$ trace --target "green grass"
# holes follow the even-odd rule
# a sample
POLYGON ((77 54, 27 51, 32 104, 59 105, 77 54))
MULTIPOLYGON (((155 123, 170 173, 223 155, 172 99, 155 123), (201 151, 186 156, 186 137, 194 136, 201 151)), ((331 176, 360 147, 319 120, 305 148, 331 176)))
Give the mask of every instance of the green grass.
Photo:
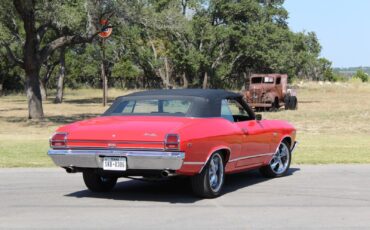
POLYGON ((37 139, 33 140, 0 140, 0 168, 13 167, 50 167, 55 166, 51 160, 47 155, 48 146, 48 142, 43 139, 37 139))
POLYGON ((298 134, 299 144, 293 155, 293 163, 302 164, 317 164, 340 163, 370 163, 370 135, 353 134, 355 135, 347 134, 343 135, 327 134, 323 135, 317 134, 298 134))
MULTIPOLYGON (((297 129, 297 139, 299 143, 293 157, 293 163, 300 164, 356 163, 370 163, 370 84, 350 83, 330 84, 304 83, 298 85, 299 110, 295 111, 264 112, 263 117, 269 119, 282 119, 291 122, 297 129)), ((107 110, 100 105, 101 90, 83 89, 81 90, 66 90, 65 102, 59 106, 52 103, 52 98, 44 102, 45 121, 40 122, 28 121, 26 99, 25 95, 12 95, 0 97, 0 167, 50 167, 55 166, 46 154, 48 147, 48 139, 57 127, 64 124, 96 116, 107 110)), ((114 97, 130 92, 115 89, 110 89, 109 93, 111 101, 114 97)))

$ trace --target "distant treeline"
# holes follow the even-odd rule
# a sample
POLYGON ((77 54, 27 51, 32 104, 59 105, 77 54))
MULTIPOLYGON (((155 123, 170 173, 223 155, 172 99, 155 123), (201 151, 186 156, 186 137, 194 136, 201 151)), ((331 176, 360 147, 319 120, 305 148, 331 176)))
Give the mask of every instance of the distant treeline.
POLYGON ((370 67, 347 67, 345 68, 333 68, 334 71, 339 73, 350 77, 351 76, 355 75, 358 70, 362 70, 363 71, 369 75, 370 75, 370 67))

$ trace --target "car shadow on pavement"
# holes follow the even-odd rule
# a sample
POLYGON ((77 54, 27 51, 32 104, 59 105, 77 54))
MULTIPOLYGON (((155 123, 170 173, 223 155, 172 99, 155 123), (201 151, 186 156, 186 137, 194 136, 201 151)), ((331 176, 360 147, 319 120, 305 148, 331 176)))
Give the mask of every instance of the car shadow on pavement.
MULTIPOLYGON (((192 194, 190 179, 188 178, 177 178, 161 181, 147 181, 131 180, 119 181, 113 190, 107 193, 95 193, 88 190, 83 190, 64 195, 69 197, 84 198, 109 199, 117 200, 136 201, 149 201, 154 202, 177 203, 193 203, 202 199, 192 194)), ((229 175, 226 176, 223 195, 263 182, 270 180, 265 178, 259 174, 258 170, 254 170, 252 171, 229 175)), ((300 170, 299 168, 291 168, 286 176, 289 176, 300 170)))
MULTIPOLYGON (((262 176, 259 172, 259 170, 253 170, 251 171, 229 175, 226 177, 224 190, 223 194, 231 193, 240 189, 260 183, 270 180, 274 180, 272 179, 266 178, 262 176)), ((296 172, 301 170, 298 168, 290 168, 288 172, 285 177, 293 175, 296 172)))

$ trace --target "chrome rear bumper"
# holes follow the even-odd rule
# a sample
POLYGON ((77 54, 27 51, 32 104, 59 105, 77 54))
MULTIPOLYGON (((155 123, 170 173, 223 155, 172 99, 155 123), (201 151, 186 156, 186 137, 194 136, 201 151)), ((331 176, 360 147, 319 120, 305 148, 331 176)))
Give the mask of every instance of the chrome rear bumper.
POLYGON ((127 169, 138 169, 161 170, 176 170, 181 168, 183 161, 185 157, 185 153, 181 152, 172 152, 150 151, 136 151, 114 150, 56 150, 52 149, 48 151, 48 154, 52 159, 56 165, 63 167, 95 168, 103 168, 103 159, 105 156, 122 157, 127 157, 127 169))

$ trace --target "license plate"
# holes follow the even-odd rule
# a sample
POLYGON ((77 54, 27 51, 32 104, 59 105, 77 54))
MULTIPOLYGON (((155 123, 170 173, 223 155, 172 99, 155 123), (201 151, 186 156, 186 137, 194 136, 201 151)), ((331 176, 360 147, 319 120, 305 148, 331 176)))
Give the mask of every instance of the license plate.
POLYGON ((103 162, 103 169, 106 170, 122 171, 126 171, 127 165, 127 161, 125 157, 104 157, 103 162))

